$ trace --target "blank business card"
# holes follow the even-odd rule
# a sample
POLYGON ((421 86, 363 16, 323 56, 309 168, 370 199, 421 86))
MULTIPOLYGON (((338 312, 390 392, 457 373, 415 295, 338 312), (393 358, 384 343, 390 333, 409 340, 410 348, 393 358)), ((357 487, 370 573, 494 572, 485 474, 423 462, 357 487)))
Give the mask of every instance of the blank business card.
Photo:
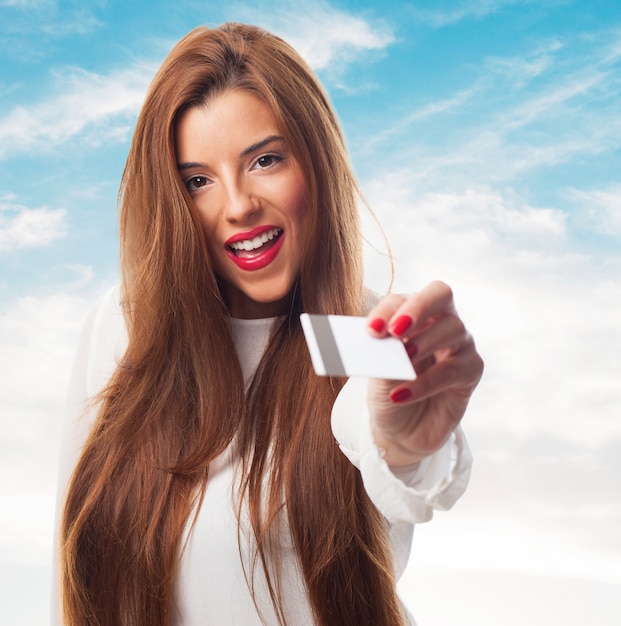
POLYGON ((370 336, 366 329, 367 319, 363 317, 328 315, 315 315, 303 313, 300 319, 310 353, 314 369, 318 375, 328 376, 364 377, 397 380, 412 380, 416 378, 415 372, 402 342, 395 337, 377 338, 370 336))

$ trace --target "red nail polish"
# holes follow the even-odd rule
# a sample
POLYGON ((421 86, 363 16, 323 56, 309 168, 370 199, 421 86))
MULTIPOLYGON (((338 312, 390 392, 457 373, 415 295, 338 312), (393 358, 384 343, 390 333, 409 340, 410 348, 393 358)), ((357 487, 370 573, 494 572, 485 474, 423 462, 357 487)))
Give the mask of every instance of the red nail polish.
POLYGON ((412 323, 412 318, 408 315, 403 315, 398 317, 396 321, 392 324, 391 331, 395 336, 401 337, 408 329, 412 323))
POLYGON ((390 398, 393 403, 398 403, 403 402, 411 398, 412 394, 411 390, 408 388, 401 388, 391 393, 390 398))
POLYGON ((369 323, 369 327, 378 334, 384 331, 385 327, 385 323, 383 319, 381 318, 376 318, 369 323))

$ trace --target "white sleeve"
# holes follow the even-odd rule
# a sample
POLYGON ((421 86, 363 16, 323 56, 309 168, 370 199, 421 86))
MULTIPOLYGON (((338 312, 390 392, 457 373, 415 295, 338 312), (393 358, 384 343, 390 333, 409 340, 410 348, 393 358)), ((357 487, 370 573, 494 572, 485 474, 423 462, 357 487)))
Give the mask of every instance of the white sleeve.
POLYGON ((408 524, 430 521, 434 510, 448 510, 463 494, 469 481, 472 459, 470 451, 461 428, 457 428, 443 447, 410 470, 391 470, 373 440, 367 406, 367 379, 353 378, 346 383, 336 399, 332 413, 332 429, 342 451, 353 464, 359 468, 367 493, 373 502, 391 524, 404 523, 408 524))
POLYGON ((55 626, 62 624, 60 603, 59 566, 59 531, 66 490, 72 473, 81 453, 82 448, 91 430, 97 411, 97 406, 91 403, 92 399, 107 383, 125 349, 127 342, 124 322, 119 303, 119 295, 118 288, 112 288, 101 297, 85 321, 73 363, 65 404, 61 439, 54 538, 52 592, 51 603, 51 624, 55 626))

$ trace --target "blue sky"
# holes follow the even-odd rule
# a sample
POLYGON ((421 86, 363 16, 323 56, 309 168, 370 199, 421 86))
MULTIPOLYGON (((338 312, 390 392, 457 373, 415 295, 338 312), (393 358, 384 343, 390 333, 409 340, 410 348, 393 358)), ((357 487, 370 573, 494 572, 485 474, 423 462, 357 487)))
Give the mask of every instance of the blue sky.
MULTIPOLYGON (((396 255, 396 290, 411 291, 438 277, 448 282, 487 362, 486 375, 464 422, 476 459, 470 490, 454 510, 417 529, 413 559, 402 582, 403 593, 422 626, 613 625, 621 620, 621 461, 621 331, 621 9, 617 2, 477 0, 424 2, 59 2, 40 0, 0 0, 0 379, 0 560, 0 622, 26 625, 45 623, 58 439, 68 370, 82 320, 98 294, 117 281, 116 196, 134 122, 145 90, 159 63, 177 40, 195 26, 233 20, 261 24, 294 44, 318 72, 338 110, 364 194, 381 222, 396 255)), ((369 246, 366 251, 367 283, 381 291, 387 286, 387 265, 372 245, 382 241, 365 208, 361 208, 369 246)))

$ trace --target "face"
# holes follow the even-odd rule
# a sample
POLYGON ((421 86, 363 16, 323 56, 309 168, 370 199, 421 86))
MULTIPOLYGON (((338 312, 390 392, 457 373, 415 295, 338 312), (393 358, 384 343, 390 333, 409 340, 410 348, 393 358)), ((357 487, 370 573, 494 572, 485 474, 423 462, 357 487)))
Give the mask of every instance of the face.
POLYGON ((208 248, 215 270, 223 283, 224 296, 232 316, 240 318, 269 317, 285 313, 290 303, 293 287, 299 274, 304 245, 304 220, 307 203, 306 183, 299 164, 286 144, 268 107, 258 98, 246 92, 230 90, 215 97, 207 105, 188 109, 181 117, 176 128, 176 152, 178 168, 191 195, 205 230, 208 248))

